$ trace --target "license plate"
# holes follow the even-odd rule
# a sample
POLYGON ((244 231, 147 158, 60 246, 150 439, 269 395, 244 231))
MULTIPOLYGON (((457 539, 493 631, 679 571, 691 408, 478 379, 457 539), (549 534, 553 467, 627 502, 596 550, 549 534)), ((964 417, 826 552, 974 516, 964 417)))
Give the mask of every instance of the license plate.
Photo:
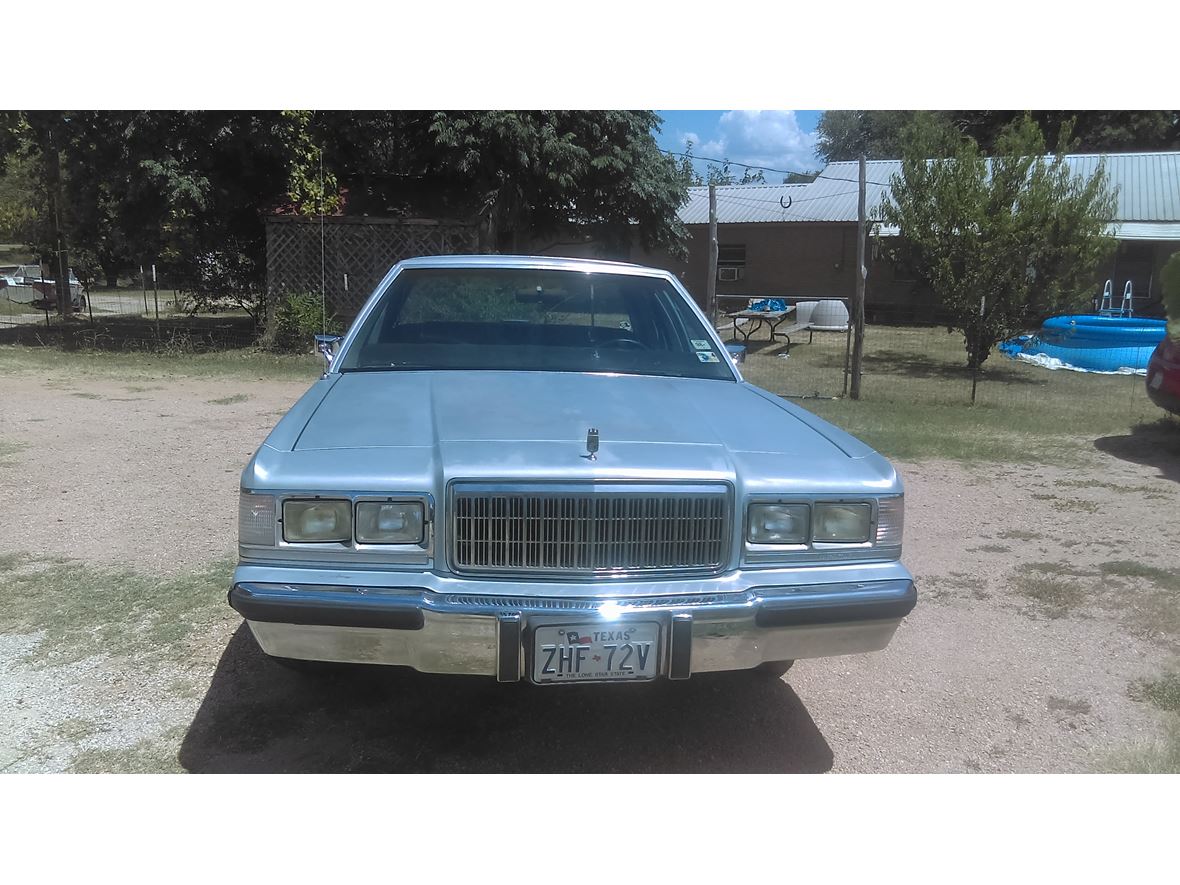
POLYGON ((1159 390, 1164 379, 1164 372, 1158 372, 1153 376, 1149 382, 1149 387, 1154 390, 1159 390))
POLYGON ((653 679, 657 676, 659 624, 655 622, 629 622, 611 626, 596 625, 538 625, 534 631, 533 682, 624 681, 653 679))

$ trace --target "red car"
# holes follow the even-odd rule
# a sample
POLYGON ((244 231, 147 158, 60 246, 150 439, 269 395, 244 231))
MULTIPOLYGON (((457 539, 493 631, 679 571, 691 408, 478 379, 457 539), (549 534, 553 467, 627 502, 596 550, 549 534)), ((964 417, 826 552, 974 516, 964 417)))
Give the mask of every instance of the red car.
POLYGON ((1154 352, 1147 367, 1146 386, 1149 397, 1159 406, 1175 414, 1180 414, 1180 339, 1166 336, 1154 352))

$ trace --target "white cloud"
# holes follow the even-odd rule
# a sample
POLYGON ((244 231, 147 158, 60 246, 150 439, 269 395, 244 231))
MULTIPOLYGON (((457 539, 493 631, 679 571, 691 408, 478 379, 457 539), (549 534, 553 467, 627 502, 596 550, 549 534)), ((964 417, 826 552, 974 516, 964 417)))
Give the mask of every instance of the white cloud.
MULTIPOLYGON (((699 156, 714 157, 752 165, 797 171, 815 170, 823 165, 815 154, 816 134, 801 129, 793 111, 763 110, 730 110, 722 114, 719 120, 717 137, 702 144, 692 133, 685 133, 684 138, 694 140, 694 153, 699 156)), ((777 180, 768 174, 768 181, 777 180)))

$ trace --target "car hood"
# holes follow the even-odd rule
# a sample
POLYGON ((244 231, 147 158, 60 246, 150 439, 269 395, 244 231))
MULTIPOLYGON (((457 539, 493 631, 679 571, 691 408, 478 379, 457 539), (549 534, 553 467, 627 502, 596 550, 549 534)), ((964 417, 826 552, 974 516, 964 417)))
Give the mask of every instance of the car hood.
MULTIPOLYGON (((747 383, 677 378, 546 372, 394 372, 345 373, 320 381, 273 432, 265 447, 290 453, 284 467, 310 483, 326 471, 339 487, 341 472, 350 473, 356 488, 387 488, 387 482, 432 480, 434 488, 452 478, 666 478, 736 480, 809 490, 817 483, 828 489, 848 484, 862 491, 865 480, 876 484, 896 482, 892 468, 868 447, 810 413, 747 383), (600 442, 596 459, 586 458, 589 428, 598 429, 600 442)), ((318 488, 289 477, 277 485, 318 488)))

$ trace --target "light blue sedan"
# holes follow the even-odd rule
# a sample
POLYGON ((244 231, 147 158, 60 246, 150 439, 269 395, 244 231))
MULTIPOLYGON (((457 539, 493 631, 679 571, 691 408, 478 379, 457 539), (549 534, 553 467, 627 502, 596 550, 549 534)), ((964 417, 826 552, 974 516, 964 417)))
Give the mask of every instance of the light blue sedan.
POLYGON ((266 653, 286 663, 333 662, 403 665, 428 673, 468 674, 544 684, 689 678, 694 673, 745 669, 780 675, 796 659, 881 650, 917 601, 911 576, 902 564, 903 486, 891 465, 869 447, 799 407, 744 381, 724 344, 677 280, 663 270, 602 261, 485 255, 420 258, 399 262, 381 282, 343 339, 324 346, 328 369, 272 431, 241 474, 239 560, 229 597, 266 653))

